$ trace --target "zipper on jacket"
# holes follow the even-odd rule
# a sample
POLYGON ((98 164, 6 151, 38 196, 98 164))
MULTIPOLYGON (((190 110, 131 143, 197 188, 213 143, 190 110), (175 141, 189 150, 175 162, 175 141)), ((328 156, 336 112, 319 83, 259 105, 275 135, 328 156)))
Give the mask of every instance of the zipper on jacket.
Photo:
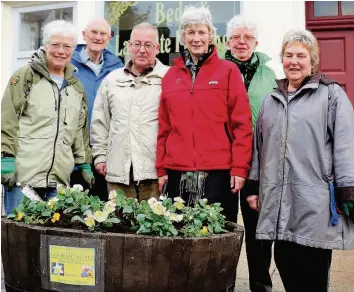
POLYGON ((192 80, 192 86, 190 90, 190 93, 193 94, 194 92, 194 82, 196 82, 192 80))
MULTIPOLYGON (((61 89, 60 91, 57 85, 59 95, 58 96, 58 108, 57 123, 57 127, 56 134, 54 142, 54 146, 53 153, 52 162, 50 167, 47 173, 46 180, 47 187, 49 187, 49 175, 53 167, 55 159, 56 149, 56 145, 59 133, 60 121, 60 113, 61 95, 61 89)), ((54 95, 55 101, 56 99, 54 95)))
POLYGON ((281 194, 279 202, 279 208, 278 212, 276 228, 275 232, 276 236, 276 239, 278 239, 278 229, 281 211, 281 203, 283 195, 284 190, 285 178, 285 162, 287 151, 287 142, 288 132, 288 128, 289 120, 288 122, 289 116, 288 111, 289 107, 289 103, 287 100, 286 114, 286 118, 285 137, 284 141, 283 154, 282 177, 282 185, 281 194))
MULTIPOLYGON (((194 158, 193 160, 194 166, 195 171, 196 169, 196 151, 195 147, 196 149, 195 136, 195 127, 194 110, 192 105, 192 118, 194 122, 193 133, 192 132, 193 148, 193 154, 194 158)), ((192 87, 190 92, 191 92, 192 95, 194 91, 194 85, 196 78, 196 76, 194 80, 192 78, 192 87)))

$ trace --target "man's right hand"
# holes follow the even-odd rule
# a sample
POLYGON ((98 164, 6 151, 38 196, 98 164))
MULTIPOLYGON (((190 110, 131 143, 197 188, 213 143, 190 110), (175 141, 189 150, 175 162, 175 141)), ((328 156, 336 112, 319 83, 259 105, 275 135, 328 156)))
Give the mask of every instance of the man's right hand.
POLYGON ((1 159, 1 183, 8 186, 8 190, 10 191, 13 187, 15 184, 16 169, 15 158, 13 157, 5 157, 1 159))
POLYGON ((251 209, 255 210, 255 211, 259 212, 259 196, 257 195, 251 195, 246 198, 248 199, 246 199, 251 209))
POLYGON ((104 162, 102 162, 95 165, 95 167, 96 171, 100 174, 104 176, 106 176, 107 171, 106 167, 106 163, 104 162))
POLYGON ((166 182, 168 182, 168 175, 164 175, 166 176, 162 176, 158 178, 159 191, 162 192, 163 187, 166 182))

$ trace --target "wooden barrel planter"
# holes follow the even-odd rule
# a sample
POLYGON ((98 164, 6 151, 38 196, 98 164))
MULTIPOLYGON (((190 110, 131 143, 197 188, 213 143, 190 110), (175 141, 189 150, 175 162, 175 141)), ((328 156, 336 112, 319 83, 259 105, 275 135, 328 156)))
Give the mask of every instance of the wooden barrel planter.
POLYGON ((235 283, 236 269, 240 255, 243 238, 243 227, 229 222, 227 228, 231 232, 220 235, 198 238, 144 236, 133 234, 105 233, 98 232, 92 233, 80 230, 53 228, 29 225, 2 218, 1 227, 2 249, 1 249, 5 281, 6 291, 58 291, 87 292, 93 291, 121 292, 145 292, 174 291, 179 292, 188 291, 195 292, 208 291, 212 292, 225 291, 235 283), (93 284, 64 284, 61 278, 66 279, 63 275, 69 275, 69 260, 74 261, 76 256, 85 260, 93 260, 94 264, 93 284), (84 254, 56 253, 49 252, 59 247, 70 248, 77 250, 94 250, 94 259, 84 254), (53 263, 54 257, 63 257, 63 264, 53 263), (53 267, 59 267, 56 278, 51 274, 53 267))

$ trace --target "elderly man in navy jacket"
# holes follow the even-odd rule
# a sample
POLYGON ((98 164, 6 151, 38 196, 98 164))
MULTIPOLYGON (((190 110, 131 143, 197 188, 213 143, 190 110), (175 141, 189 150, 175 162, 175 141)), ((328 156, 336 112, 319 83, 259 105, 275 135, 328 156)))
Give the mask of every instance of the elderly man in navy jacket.
MULTIPOLYGON (((76 66, 78 70, 74 73, 81 82, 83 84, 88 101, 88 112, 89 126, 91 123, 92 110, 97 91, 103 79, 111 72, 116 69, 123 67, 122 61, 116 56, 107 50, 105 49, 112 37, 111 34, 111 28, 107 21, 103 19, 95 19, 88 23, 88 24, 83 32, 83 37, 86 43, 85 45, 78 45, 72 57, 71 63, 76 66)), ((108 196, 107 191, 107 184, 103 176, 95 172, 94 168, 91 168, 95 175, 95 183, 91 192, 92 194, 97 195, 103 200, 107 200, 108 196)), ((72 184, 85 184, 82 180, 78 171, 74 170, 71 179, 72 184)))

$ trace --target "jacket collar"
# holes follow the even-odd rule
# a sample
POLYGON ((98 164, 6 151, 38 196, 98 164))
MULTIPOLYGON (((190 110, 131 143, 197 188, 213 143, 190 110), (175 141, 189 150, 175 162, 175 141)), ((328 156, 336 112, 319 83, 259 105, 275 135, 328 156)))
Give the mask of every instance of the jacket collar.
MULTIPOLYGON (((294 96, 307 89, 316 89, 318 88, 320 83, 327 85, 335 83, 337 83, 336 81, 328 79, 326 75, 319 73, 315 73, 304 78, 300 85, 296 91, 294 96)), ((288 95, 288 79, 284 78, 285 79, 276 80, 278 87, 274 92, 274 96, 279 95, 283 97, 287 97, 288 95)))
MULTIPOLYGON (((48 63, 44 47, 42 47, 39 49, 32 55, 30 64, 33 69, 45 77, 46 79, 51 80, 49 71, 48 70, 48 63)), ((74 84, 74 83, 78 82, 78 80, 73 74, 73 73, 77 68, 73 65, 69 63, 65 66, 64 73, 64 80, 70 85, 74 84)))
MULTIPOLYGON (((147 78, 163 78, 166 72, 166 66, 163 64, 157 59, 156 58, 156 63, 152 71, 151 71, 146 75, 143 78, 143 80, 147 78)), ((119 80, 124 82, 129 81, 133 81, 136 79, 130 74, 125 74, 124 69, 121 72, 120 76, 119 74, 119 80)))
MULTIPOLYGON (((219 59, 217 52, 216 46, 214 45, 212 45, 212 51, 205 61, 202 63, 205 64, 210 63, 218 59, 219 59)), ((185 61, 182 55, 181 56, 174 59, 173 61, 176 66, 181 67, 185 67, 185 61)))
MULTIPOLYGON (((123 64, 119 57, 118 57, 106 49, 105 48, 102 52, 104 64, 105 69, 107 67, 118 65, 120 65, 120 67, 123 67, 123 64)), ((79 44, 81 45, 77 45, 72 57, 72 59, 81 64, 85 64, 85 61, 82 60, 80 54, 81 50, 87 47, 86 46, 85 44, 79 44)))

